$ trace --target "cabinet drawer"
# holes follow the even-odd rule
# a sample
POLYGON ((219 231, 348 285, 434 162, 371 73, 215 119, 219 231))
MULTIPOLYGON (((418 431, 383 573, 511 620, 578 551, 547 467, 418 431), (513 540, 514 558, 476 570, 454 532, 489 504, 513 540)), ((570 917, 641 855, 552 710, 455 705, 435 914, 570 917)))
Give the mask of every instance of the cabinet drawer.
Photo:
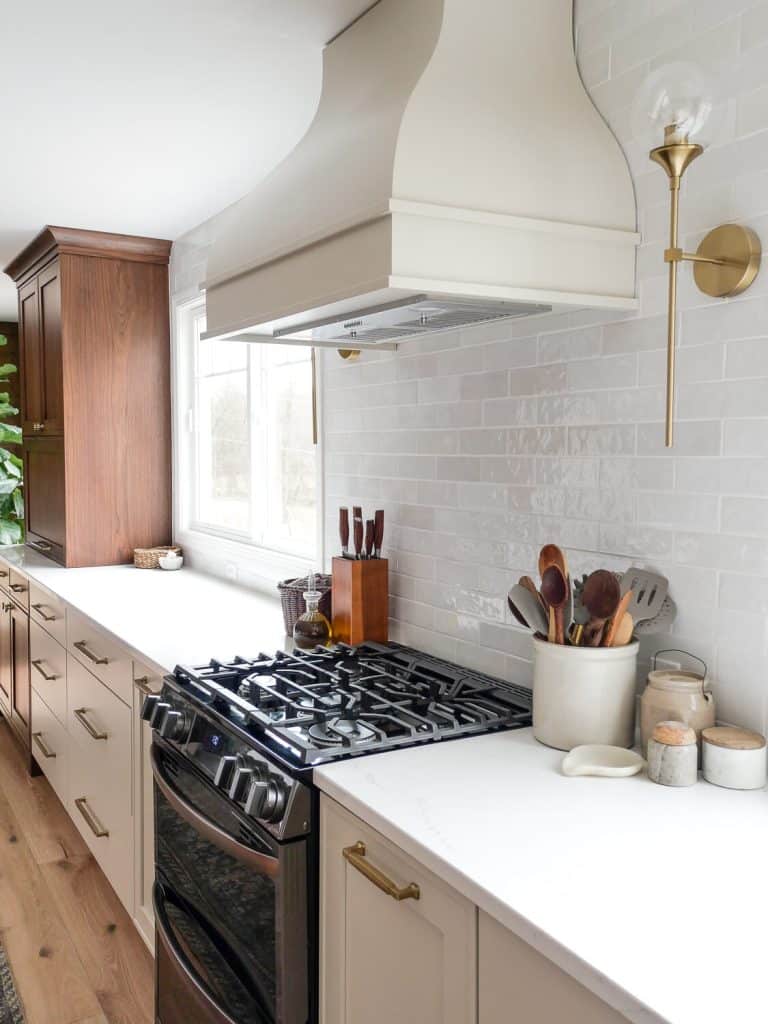
POLYGON ((39 695, 62 724, 66 723, 67 710, 66 691, 66 650, 35 621, 30 620, 30 675, 32 688, 39 695))
POLYGON ((76 611, 68 609, 66 620, 67 649, 77 660, 102 681, 128 705, 132 707, 133 673, 132 659, 121 645, 117 643, 76 611))
POLYGON ((26 610, 29 608, 29 590, 30 584, 27 576, 10 567, 9 588, 14 600, 22 607, 26 610))
POLYGON ((81 761, 88 769, 87 779, 104 787, 110 799, 130 813, 132 804, 131 783, 131 726, 132 712, 104 685, 72 657, 67 656, 67 726, 74 758, 75 748, 82 754, 81 761))
POLYGON ((10 568, 9 564, 3 561, 0 561, 0 589, 7 594, 10 595, 9 582, 10 584, 10 568))
POLYGON ((88 753, 79 743, 71 742, 70 754, 68 811, 88 846, 129 913, 133 916, 133 822, 130 802, 119 789, 114 789, 110 778, 100 775, 88 753))
POLYGON ((64 727, 41 697, 33 690, 31 703, 32 725, 32 752, 37 762, 47 777, 62 803, 67 804, 68 794, 67 790, 68 774, 68 736, 64 727))
POLYGON ((61 600, 34 581, 30 580, 29 588, 30 602, 30 617, 36 621, 64 647, 66 644, 65 613, 65 605, 61 600))

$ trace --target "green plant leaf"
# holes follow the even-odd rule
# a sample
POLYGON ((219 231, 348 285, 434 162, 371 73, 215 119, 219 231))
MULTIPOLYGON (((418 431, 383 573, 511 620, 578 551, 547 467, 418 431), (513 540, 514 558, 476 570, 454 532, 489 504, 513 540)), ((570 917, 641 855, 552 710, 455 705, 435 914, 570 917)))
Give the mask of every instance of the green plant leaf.
POLYGON ((6 377, 16 372, 18 367, 15 364, 7 363, 4 364, 0 364, 0 377, 6 377))
POLYGON ((8 344, 8 339, 6 335, 2 334, 0 334, 0 347, 4 346, 8 344))
POLYGON ((23 520, 24 516, 24 500, 22 490, 17 488, 12 494, 14 513, 17 519, 23 520))
POLYGON ((20 543, 23 538, 23 530, 21 524, 4 518, 0 520, 0 545, 10 545, 20 543))
POLYGON ((22 441, 22 428, 17 426, 5 423, 0 423, 0 443, 5 444, 20 444, 22 441))
POLYGON ((7 403, 0 401, 0 416, 12 416, 16 415, 19 411, 17 408, 7 403))

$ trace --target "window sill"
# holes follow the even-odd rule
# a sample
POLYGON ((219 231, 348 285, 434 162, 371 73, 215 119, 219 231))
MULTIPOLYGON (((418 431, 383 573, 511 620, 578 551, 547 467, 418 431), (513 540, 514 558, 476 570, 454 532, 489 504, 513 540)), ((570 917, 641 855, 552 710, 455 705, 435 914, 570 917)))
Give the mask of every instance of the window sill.
POLYGON ((317 567, 311 560, 245 544, 199 531, 188 529, 176 533, 175 542, 182 546, 185 559, 192 567, 249 588, 259 590, 274 595, 277 584, 283 580, 305 576, 317 567))

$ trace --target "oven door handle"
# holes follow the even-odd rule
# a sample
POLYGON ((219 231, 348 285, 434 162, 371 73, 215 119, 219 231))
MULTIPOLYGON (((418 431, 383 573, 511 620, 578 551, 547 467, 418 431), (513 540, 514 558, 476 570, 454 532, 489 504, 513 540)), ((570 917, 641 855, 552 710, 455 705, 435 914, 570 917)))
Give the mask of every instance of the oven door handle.
POLYGON ((198 811, 179 794, 168 777, 162 765, 162 757, 158 750, 157 746, 153 743, 150 753, 154 781, 171 808, 199 834, 208 841, 259 874, 275 879, 279 874, 279 859, 255 850, 238 841, 198 811))

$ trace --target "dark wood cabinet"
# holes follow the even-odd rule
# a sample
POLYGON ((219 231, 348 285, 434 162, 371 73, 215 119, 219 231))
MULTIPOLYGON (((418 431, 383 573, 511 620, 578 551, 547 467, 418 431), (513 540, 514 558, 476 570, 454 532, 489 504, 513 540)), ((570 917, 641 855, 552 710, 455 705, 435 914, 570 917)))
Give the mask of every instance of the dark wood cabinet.
POLYGON ((28 614, 14 604, 9 611, 10 650, 12 662, 13 694, 11 708, 11 720, 23 744, 29 749, 30 745, 30 715, 31 707, 29 647, 29 621, 28 614))
POLYGON ((0 591, 0 702, 2 713, 10 720, 14 701, 13 694, 13 662, 11 640, 11 623, 10 614, 12 607, 12 602, 0 591))
POLYGON ((170 245, 167 241, 47 226, 6 269, 19 289, 21 395, 28 544, 69 567, 130 562, 134 548, 167 543, 171 536, 171 485, 170 358, 168 273, 170 245))

